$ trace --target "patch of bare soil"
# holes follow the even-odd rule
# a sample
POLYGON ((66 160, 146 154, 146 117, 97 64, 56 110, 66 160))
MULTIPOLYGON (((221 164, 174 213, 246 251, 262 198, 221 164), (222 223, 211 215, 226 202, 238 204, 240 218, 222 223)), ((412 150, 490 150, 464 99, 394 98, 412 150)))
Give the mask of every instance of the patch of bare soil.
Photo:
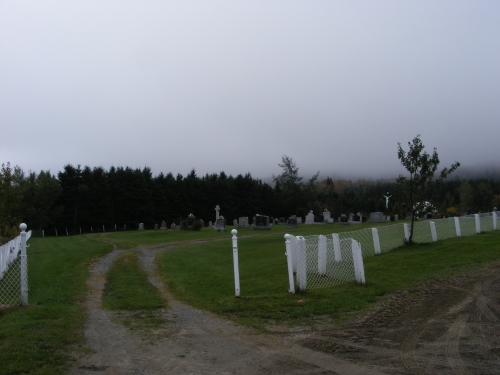
POLYGON ((95 263, 88 283, 90 291, 85 304, 90 314, 84 331, 91 353, 78 359, 70 374, 81 375, 92 373, 133 375, 180 374, 431 374, 500 374, 500 283, 499 266, 486 268, 479 272, 425 285, 416 289, 394 295, 369 313, 342 324, 319 324, 315 326, 294 328, 274 327, 272 334, 263 334, 175 301, 155 275, 154 258, 161 249, 139 248, 141 266, 150 274, 150 280, 169 301, 169 307, 150 313, 154 316, 136 316, 132 312, 102 310, 101 299, 105 275, 115 257, 124 251, 114 251, 95 263), (146 324, 152 319, 161 320, 161 324, 146 324))
POLYGON ((339 325, 326 324, 302 330, 296 329, 294 333, 282 332, 283 337, 307 348, 327 354, 388 374, 448 374, 452 375, 471 374, 500 374, 500 266, 496 265, 484 268, 471 274, 458 276, 420 286, 415 289, 395 294, 367 314, 339 325))

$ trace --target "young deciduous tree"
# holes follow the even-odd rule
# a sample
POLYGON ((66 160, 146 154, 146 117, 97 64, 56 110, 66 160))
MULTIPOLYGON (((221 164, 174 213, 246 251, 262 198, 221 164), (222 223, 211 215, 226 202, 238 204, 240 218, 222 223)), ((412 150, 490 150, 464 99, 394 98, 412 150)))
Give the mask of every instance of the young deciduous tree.
POLYGON ((400 175, 396 182, 401 186, 400 195, 400 204, 404 207, 405 211, 411 213, 411 227, 408 242, 412 243, 414 224, 415 218, 417 214, 426 214, 432 206, 425 202, 433 202, 437 184, 458 168, 460 165, 457 161, 449 168, 444 168, 436 179, 435 175, 439 164, 439 158, 435 147, 431 155, 424 151, 424 146, 418 134, 411 142, 408 142, 409 149, 406 153, 398 142, 398 157, 402 164, 408 172, 409 176, 400 175))

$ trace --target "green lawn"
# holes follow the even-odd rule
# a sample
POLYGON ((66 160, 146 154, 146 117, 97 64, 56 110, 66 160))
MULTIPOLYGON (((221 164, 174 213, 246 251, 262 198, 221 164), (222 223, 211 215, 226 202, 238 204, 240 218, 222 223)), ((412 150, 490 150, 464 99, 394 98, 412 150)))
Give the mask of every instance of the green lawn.
POLYGON ((380 256, 364 258, 367 286, 357 286, 354 282, 336 287, 312 290, 293 295, 288 293, 288 281, 284 239, 280 236, 253 238, 240 238, 238 242, 240 271, 241 298, 234 298, 234 285, 231 240, 179 247, 162 253, 158 259, 164 279, 176 298, 194 306, 227 316, 240 322, 262 328, 268 322, 291 323, 301 323, 319 316, 329 316, 334 319, 342 319, 346 313, 365 308, 389 292, 404 289, 413 285, 453 273, 461 272, 485 263, 500 260, 500 232, 496 231, 468 237, 457 238, 430 244, 422 244, 400 248, 380 256))
MULTIPOLYGON (((102 256, 112 250, 112 243, 121 248, 130 248, 138 245, 155 246, 176 245, 160 254, 157 260, 161 275, 175 297, 193 306, 211 311, 249 325, 261 328, 272 322, 291 324, 305 322, 320 316, 342 319, 347 313, 365 308, 389 292, 404 289, 425 281, 467 271, 486 263, 500 261, 500 231, 403 248, 375 257, 365 259, 366 286, 361 287, 351 283, 337 287, 307 291, 293 295, 289 294, 284 240, 283 235, 288 232, 298 235, 324 234, 365 228, 373 225, 335 226, 301 226, 295 230, 276 225, 271 231, 238 230, 241 290, 241 298, 234 298, 231 227, 224 234, 205 228, 199 232, 177 231, 154 231, 96 234, 88 236, 33 238, 29 241, 28 257, 29 271, 29 306, 0 309, 0 374, 63 374, 71 361, 70 353, 84 346, 83 330, 86 313, 79 303, 87 293, 86 281, 92 259, 102 256)), ((138 267, 136 255, 132 253, 119 258, 108 275, 104 303, 106 307, 121 309, 155 309, 166 304, 151 287, 138 267), (145 290, 152 293, 144 300, 135 298, 145 290)))
POLYGON ((120 255, 114 262, 111 268, 107 274, 105 287, 103 291, 103 307, 114 310, 148 310, 161 308, 166 306, 166 301, 160 295, 159 290, 149 282, 147 273, 139 266, 138 262, 137 253, 131 252, 120 255))
POLYGON ((76 349, 84 343, 83 327, 87 312, 79 304, 86 296, 86 280, 89 274, 88 269, 92 258, 102 256, 113 248, 109 245, 94 241, 84 236, 70 237, 30 238, 28 250, 29 305, 25 307, 16 307, 0 310, 0 374, 62 374, 70 359, 69 350, 76 349))

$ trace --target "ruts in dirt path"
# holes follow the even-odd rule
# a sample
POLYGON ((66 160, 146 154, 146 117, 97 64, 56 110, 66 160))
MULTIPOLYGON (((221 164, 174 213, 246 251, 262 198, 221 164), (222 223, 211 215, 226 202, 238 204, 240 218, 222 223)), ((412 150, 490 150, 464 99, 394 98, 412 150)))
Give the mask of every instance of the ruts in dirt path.
POLYGON ((266 335, 175 301, 155 274, 155 258, 158 253, 166 249, 138 247, 130 250, 116 250, 99 259, 93 266, 88 282, 89 292, 85 303, 89 316, 85 328, 86 343, 91 349, 91 353, 80 357, 70 371, 71 375, 81 375, 95 373, 103 374, 138 375, 174 374, 314 374, 333 375, 337 374, 364 375, 375 375, 383 373, 373 369, 369 369, 328 354, 306 348, 278 335, 266 335), (154 340, 150 340, 139 332, 131 330, 120 323, 120 312, 109 311, 102 308, 101 298, 106 274, 115 258, 126 251, 139 251, 139 264, 148 273, 150 281, 168 300, 169 307, 161 311, 159 315, 166 322, 160 336, 154 340))

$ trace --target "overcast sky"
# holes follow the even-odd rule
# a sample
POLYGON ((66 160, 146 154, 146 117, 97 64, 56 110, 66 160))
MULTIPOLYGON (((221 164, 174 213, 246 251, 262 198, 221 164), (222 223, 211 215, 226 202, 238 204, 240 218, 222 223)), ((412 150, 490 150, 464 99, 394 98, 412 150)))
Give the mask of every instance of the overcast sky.
POLYGON ((397 142, 405 145, 419 133, 429 153, 436 146, 443 168, 458 160, 464 167, 497 163, 500 158, 500 1, 310 1, 277 0, 255 1, 111 1, 22 1, 0 0, 0 160, 32 171, 49 170, 55 174, 67 165, 150 167, 154 175, 171 172, 185 175, 194 168, 199 176, 223 171, 234 176, 249 172, 257 179, 279 174, 282 155, 288 155, 297 163, 301 174, 359 176, 369 178, 396 176, 403 171, 397 156, 397 142))

